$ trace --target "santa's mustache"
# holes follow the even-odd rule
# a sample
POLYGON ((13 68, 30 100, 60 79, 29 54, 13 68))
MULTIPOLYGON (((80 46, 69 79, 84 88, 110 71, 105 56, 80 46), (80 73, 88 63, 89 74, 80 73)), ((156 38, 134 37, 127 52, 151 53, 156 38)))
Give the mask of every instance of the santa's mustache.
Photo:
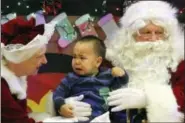
POLYGON ((146 54, 154 52, 165 52, 169 51, 171 47, 169 42, 161 40, 159 40, 154 42, 148 41, 149 42, 144 41, 140 42, 135 42, 132 47, 133 51, 135 51, 137 53, 142 53, 146 54))
POLYGON ((160 41, 151 42, 147 41, 149 42, 143 41, 145 42, 134 42, 133 44, 129 45, 123 47, 123 52, 119 55, 121 55, 120 57, 123 65, 125 66, 123 67, 130 69, 128 68, 134 69, 134 67, 139 66, 141 66, 141 64, 145 64, 147 66, 155 66, 162 63, 163 64, 168 65, 171 61, 172 48, 170 42, 168 41, 158 40, 160 41))
POLYGON ((132 61, 129 55, 130 54, 126 54, 123 59, 124 59, 124 66, 126 70, 131 72, 130 77, 131 84, 136 84, 137 86, 141 84, 146 82, 150 82, 154 80, 158 81, 158 83, 166 83, 169 78, 168 72, 168 68, 169 68, 172 61, 172 57, 171 54, 172 48, 170 44, 170 42, 159 40, 161 41, 151 42, 137 42, 132 45, 128 50, 128 51, 132 51, 129 53, 133 54, 132 59, 132 61), (132 49, 129 49, 131 48, 132 46, 132 49))

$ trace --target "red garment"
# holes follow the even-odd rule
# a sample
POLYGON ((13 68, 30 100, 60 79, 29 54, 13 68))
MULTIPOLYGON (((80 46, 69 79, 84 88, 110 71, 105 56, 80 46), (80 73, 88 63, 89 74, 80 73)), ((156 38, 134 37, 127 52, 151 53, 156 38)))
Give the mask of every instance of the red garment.
POLYGON ((177 71, 173 73, 172 74, 171 78, 172 88, 178 104, 179 106, 179 111, 183 112, 185 115, 185 61, 183 61, 178 65, 177 70, 177 71))
MULTIPOLYGON (((12 95, 9 89, 7 82, 2 78, 1 79, 1 122, 4 123, 36 123, 33 119, 29 118, 27 112, 27 106, 26 99, 22 100, 18 100, 15 95, 12 95)), ((39 123, 41 123, 40 121, 39 123)))

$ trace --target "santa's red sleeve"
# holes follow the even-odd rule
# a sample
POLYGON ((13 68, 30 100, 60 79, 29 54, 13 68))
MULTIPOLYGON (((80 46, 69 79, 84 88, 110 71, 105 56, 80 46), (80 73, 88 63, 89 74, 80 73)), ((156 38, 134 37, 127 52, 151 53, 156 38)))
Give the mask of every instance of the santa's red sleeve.
MULTIPOLYGON (((1 79, 1 96, 2 94, 1 99, 1 119, 2 123, 37 123, 34 120, 28 117, 27 110, 26 99, 21 100, 17 99, 15 95, 12 95, 10 91, 6 81, 3 79, 1 79)), ((41 122, 40 122, 38 123, 43 123, 41 122)))
POLYGON ((176 72, 172 73, 171 79, 172 87, 174 94, 176 98, 177 102, 179 106, 179 111, 183 112, 184 114, 185 112, 185 86, 184 88, 185 84, 185 61, 182 61, 178 66, 176 72))

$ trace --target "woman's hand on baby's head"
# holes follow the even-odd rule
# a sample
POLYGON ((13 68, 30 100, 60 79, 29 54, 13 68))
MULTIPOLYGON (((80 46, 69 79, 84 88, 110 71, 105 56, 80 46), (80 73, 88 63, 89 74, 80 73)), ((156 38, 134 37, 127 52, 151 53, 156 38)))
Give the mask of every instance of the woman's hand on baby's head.
POLYGON ((121 68, 119 67, 113 67, 112 70, 112 76, 116 77, 120 77, 125 75, 125 71, 121 68))
POLYGON ((66 117, 66 118, 70 118, 74 117, 73 111, 73 107, 72 106, 68 104, 65 104, 61 106, 59 111, 58 111, 60 115, 66 117))

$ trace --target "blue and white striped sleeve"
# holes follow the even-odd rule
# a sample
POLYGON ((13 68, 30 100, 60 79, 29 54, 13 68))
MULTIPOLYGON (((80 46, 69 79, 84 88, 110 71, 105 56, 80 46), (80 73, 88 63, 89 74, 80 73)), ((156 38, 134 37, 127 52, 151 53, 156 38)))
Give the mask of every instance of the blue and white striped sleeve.
POLYGON ((61 82, 55 90, 54 90, 53 94, 53 98, 55 109, 58 111, 59 110, 61 106, 65 104, 65 101, 64 101, 66 97, 68 97, 71 90, 71 85, 72 81, 71 83, 72 79, 71 78, 72 76, 68 74, 61 82))

